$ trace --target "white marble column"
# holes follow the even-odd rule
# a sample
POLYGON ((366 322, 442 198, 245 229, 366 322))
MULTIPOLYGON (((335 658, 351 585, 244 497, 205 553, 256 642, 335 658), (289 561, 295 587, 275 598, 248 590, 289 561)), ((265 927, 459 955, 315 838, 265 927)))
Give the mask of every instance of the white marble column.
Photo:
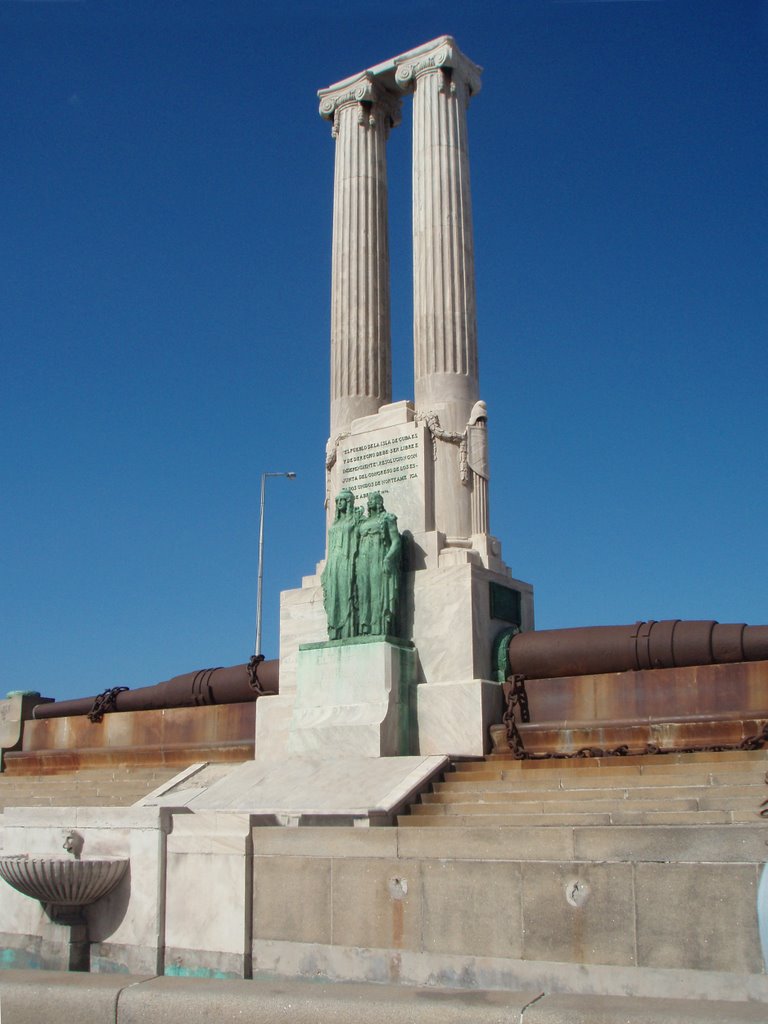
MULTIPOLYGON (((477 332, 473 242, 466 116, 470 96, 479 91, 481 69, 462 55, 451 38, 442 38, 432 50, 396 62, 396 80, 401 88, 413 90, 414 375, 416 408, 421 415, 436 413, 443 432, 463 434, 478 396, 477 332)), ((450 537, 467 537, 472 533, 470 491, 460 471, 461 458, 456 442, 442 441, 437 444, 436 489, 436 528, 450 537)))
POLYGON ((332 262, 331 339, 331 443, 348 431, 352 419, 376 413, 381 405, 391 402, 390 301, 385 144, 390 128, 399 122, 399 98, 384 89, 368 71, 361 75, 319 92, 321 116, 332 121, 336 144, 332 262))

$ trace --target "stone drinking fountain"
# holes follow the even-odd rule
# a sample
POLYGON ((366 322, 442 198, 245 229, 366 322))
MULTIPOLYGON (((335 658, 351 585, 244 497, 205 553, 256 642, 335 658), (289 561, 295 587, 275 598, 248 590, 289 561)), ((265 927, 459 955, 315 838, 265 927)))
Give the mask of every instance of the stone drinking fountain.
POLYGON ((72 856, 63 858, 17 854, 0 856, 0 876, 16 890, 33 899, 39 900, 51 921, 70 928, 68 969, 72 971, 88 971, 90 967, 90 944, 84 908, 98 901, 115 889, 125 874, 129 863, 127 858, 102 857, 93 859, 82 859, 83 838, 78 832, 71 830, 65 834, 63 848, 72 856))

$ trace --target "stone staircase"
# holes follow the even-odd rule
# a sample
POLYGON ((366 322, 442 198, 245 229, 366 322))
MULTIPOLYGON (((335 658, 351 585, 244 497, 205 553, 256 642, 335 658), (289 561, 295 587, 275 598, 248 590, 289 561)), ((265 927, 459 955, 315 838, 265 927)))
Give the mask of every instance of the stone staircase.
POLYGON ((13 775, 5 773, 0 774, 0 810, 9 807, 45 806, 62 807, 130 806, 179 772, 179 767, 112 767, 83 769, 67 773, 42 775, 13 775))
POLYGON ((520 761, 496 755, 477 761, 456 762, 452 769, 397 820, 400 827, 472 827, 495 826, 526 828, 534 826, 677 825, 729 825, 760 822, 759 809, 768 792, 765 786, 768 751, 730 751, 617 757, 552 759, 520 761))

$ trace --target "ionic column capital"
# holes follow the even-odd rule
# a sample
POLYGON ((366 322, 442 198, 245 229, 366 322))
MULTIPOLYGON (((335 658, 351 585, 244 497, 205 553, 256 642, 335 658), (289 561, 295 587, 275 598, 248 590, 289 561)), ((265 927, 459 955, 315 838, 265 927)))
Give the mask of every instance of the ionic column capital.
POLYGON ((451 86, 454 90, 458 81, 465 82, 470 97, 480 91, 482 68, 475 64, 460 51, 451 37, 445 37, 437 42, 433 49, 423 52, 412 58, 407 57, 395 59, 395 80, 399 87, 405 91, 414 89, 417 79, 425 74, 443 71, 451 73, 451 86))
POLYGON ((388 90, 367 70, 354 79, 317 91, 320 101, 319 112, 323 118, 332 122, 332 134, 334 138, 338 136, 340 111, 345 107, 354 106, 358 108, 357 120, 359 124, 374 127, 383 119, 386 133, 401 122, 401 97, 388 90))

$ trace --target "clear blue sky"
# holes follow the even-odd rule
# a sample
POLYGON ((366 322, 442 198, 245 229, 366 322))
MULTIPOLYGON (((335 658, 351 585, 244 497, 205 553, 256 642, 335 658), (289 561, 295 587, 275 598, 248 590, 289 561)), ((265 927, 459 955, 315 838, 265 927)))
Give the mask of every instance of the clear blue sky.
MULTIPOLYGON (((768 6, 755 0, 455 3, 286 0, 280 13, 254 0, 1 1, 0 90, 2 137, 0 321, 2 506, 1 691, 29 687, 60 698, 93 694, 110 685, 142 686, 194 668, 247 661, 254 639, 259 476, 263 470, 294 470, 298 480, 269 482, 263 647, 277 657, 278 592, 297 585, 323 555, 323 456, 328 427, 328 358, 333 145, 328 126, 317 114, 316 90, 445 32, 484 69, 483 89, 469 110, 483 396, 491 414, 491 525, 515 574, 535 584, 539 628, 675 617, 768 623, 766 417, 768 278, 768 6)), ((409 106, 389 145, 395 400, 411 397, 409 106)))

